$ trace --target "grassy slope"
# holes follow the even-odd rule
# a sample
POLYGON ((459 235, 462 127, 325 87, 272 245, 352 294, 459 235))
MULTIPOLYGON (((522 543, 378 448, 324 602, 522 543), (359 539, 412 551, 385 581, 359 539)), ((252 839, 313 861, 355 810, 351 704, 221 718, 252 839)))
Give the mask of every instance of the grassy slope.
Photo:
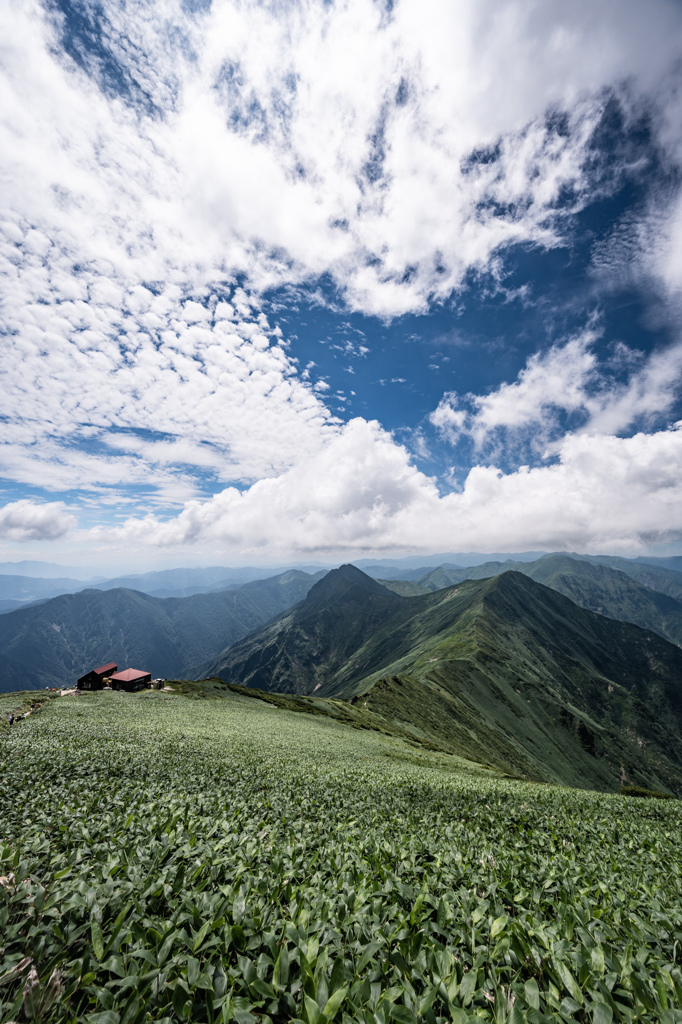
POLYGON ((379 579, 378 581, 387 589, 393 593, 403 597, 408 597, 419 596, 431 592, 432 588, 424 586, 419 583, 407 580, 389 580, 379 579))
POLYGON ((378 714, 368 708, 364 701, 355 700, 351 702, 339 699, 270 692, 226 682, 218 676, 195 681, 181 680, 170 680, 167 686, 186 697, 202 700, 208 698, 223 697, 236 698, 249 701, 260 701, 277 709, 331 719, 351 728, 373 731, 401 740, 417 748, 445 753, 454 759, 451 763, 479 773, 491 772, 499 777, 517 777, 501 766, 494 766, 487 761, 485 756, 477 756, 473 759, 454 754, 450 744, 434 736, 429 737, 419 734, 410 723, 403 724, 384 714, 378 714))
POLYGON ((576 611, 560 595, 533 610, 533 593, 525 592, 522 608, 506 577, 499 578, 480 597, 480 603, 452 633, 443 632, 361 683, 367 708, 405 725, 411 721, 419 734, 532 777, 614 789, 623 780, 682 793, 682 764, 680 738, 682 731, 682 660, 675 649, 654 635, 576 611))
POLYGON ((469 567, 442 566, 429 570, 413 582, 427 590, 433 592, 469 580, 490 578, 506 571, 515 570, 520 571, 520 567, 527 563, 519 563, 492 561, 469 567))
POLYGON ((682 602, 682 573, 673 569, 647 563, 640 563, 614 556, 592 556, 571 554, 574 559, 594 564, 600 564, 623 572, 642 585, 668 595, 682 602))
POLYGON ((172 676, 187 673, 193 666, 232 643, 303 598, 316 578, 293 570, 272 579, 249 583, 233 591, 196 595, 191 597, 161 599, 130 590, 87 591, 58 597, 43 604, 0 616, 0 691, 73 684, 76 678, 92 667, 113 660, 120 665, 146 669, 156 676, 172 676))
POLYGON ((529 777, 613 789, 624 779, 658 789, 682 792, 682 652, 654 634, 585 611, 557 593, 513 572, 489 580, 465 582, 457 587, 416 598, 400 599, 377 588, 366 594, 360 583, 334 598, 332 573, 312 592, 327 593, 328 605, 313 608, 307 601, 228 651, 214 670, 228 680, 265 689, 350 698, 358 695, 367 708, 431 741, 529 777))
POLYGON ((368 708, 404 724, 412 723, 421 735, 535 778, 616 789, 621 778, 682 793, 682 655, 656 636, 582 611, 559 595, 526 585, 515 573, 488 582, 473 593, 474 600, 461 613, 448 605, 466 596, 462 585, 457 596, 406 623, 401 631, 389 627, 360 650, 330 688, 339 692, 355 683, 363 691, 381 676, 382 682, 365 696, 368 708), (382 664, 356 683, 358 665, 382 664), (394 642, 397 656, 386 663, 389 647, 394 642), (402 687, 392 676, 402 676, 402 687))
POLYGON ((64 986, 52 1011, 40 1019, 75 1023, 156 1020, 282 1024, 291 1019, 342 1024, 501 1021, 513 996, 515 1021, 576 1020, 651 1024, 680 1020, 680 803, 637 800, 501 780, 453 765, 453 759, 319 717, 279 710, 246 698, 189 700, 179 695, 102 693, 55 700, 0 739, 0 774, 4 787, 0 831, 0 904, 5 915, 0 961, 2 1020, 23 1020, 23 993, 32 959, 43 987, 55 968, 64 986), (324 1019, 318 1016, 333 991, 341 994, 324 1019))
POLYGON ((20 691, 0 694, 0 734, 8 732, 11 728, 9 724, 9 715, 32 715, 40 712, 47 702, 60 697, 59 692, 35 691, 20 691))

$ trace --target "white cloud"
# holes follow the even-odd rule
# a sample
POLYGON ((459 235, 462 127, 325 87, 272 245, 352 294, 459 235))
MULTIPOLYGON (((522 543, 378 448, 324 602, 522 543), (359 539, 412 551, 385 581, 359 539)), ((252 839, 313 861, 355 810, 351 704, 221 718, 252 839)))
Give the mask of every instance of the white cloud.
POLYGON ((258 481, 245 491, 228 488, 207 502, 190 501, 180 515, 164 522, 151 515, 139 520, 131 519, 121 530, 109 536, 154 543, 178 545, 217 538, 232 546, 251 548, 267 547, 272 550, 303 547, 311 551, 328 546, 332 527, 340 549, 354 544, 357 538, 369 532, 378 536, 389 518, 420 499, 426 479, 409 464, 405 450, 375 423, 356 418, 346 425, 314 457, 303 459, 289 471, 275 478, 258 481))
MULTIPOLYGON (((627 212, 616 224, 609 236, 595 242, 592 254, 592 273, 602 289, 610 287, 623 288, 642 282, 659 295, 667 309, 669 319, 679 325, 682 306, 682 194, 678 185, 668 184, 664 187, 654 188, 643 206, 627 212)), ((671 145, 677 159, 677 168, 682 162, 682 143, 677 137, 671 145)), ((682 117, 682 88, 678 93, 677 125, 682 117)))
POLYGON ((548 430, 554 409, 569 412, 584 408, 587 397, 586 388, 594 375, 596 360, 589 348, 595 336, 588 331, 584 336, 569 340, 564 346, 553 346, 545 352, 534 354, 513 384, 504 383, 486 396, 466 396, 474 411, 468 415, 466 411, 456 408, 457 396, 453 393, 447 393, 429 419, 443 434, 454 439, 461 433, 468 433, 479 446, 493 434, 502 428, 512 431, 541 427, 543 434, 548 430))
POLYGON ((443 437, 454 443, 463 435, 471 437, 479 450, 504 438, 508 443, 529 440, 535 448, 546 446, 565 430, 558 413, 579 417, 575 428, 581 432, 605 434, 621 432, 639 423, 650 424, 666 416, 679 393, 682 376, 682 344, 651 353, 643 362, 622 344, 619 349, 620 361, 634 362, 635 368, 625 382, 614 378, 610 366, 599 364, 593 348, 599 334, 590 329, 564 343, 532 355, 514 383, 503 383, 488 394, 459 396, 456 392, 447 392, 428 419, 443 437))
MULTIPOLYGON (((442 537, 452 508, 466 524, 466 503, 461 495, 439 498, 434 484, 411 467, 404 451, 376 426, 359 421, 342 428, 323 400, 329 384, 304 380, 278 331, 270 330, 257 298, 267 287, 308 283, 328 273, 352 307, 388 317, 423 309, 462 285, 468 272, 495 268, 496 255, 510 242, 555 246, 563 230, 559 199, 567 189, 578 208, 593 183, 584 161, 610 87, 635 106, 644 95, 659 105, 654 129, 676 159, 673 64, 679 53, 682 10, 664 0, 574 3, 483 0, 398 0, 390 14, 373 0, 303 1, 283 6, 225 0, 194 16, 169 0, 134 7, 112 0, 96 14, 108 20, 102 40, 131 90, 128 96, 100 86, 106 72, 93 50, 80 67, 61 48, 59 18, 33 0, 10 0, 0 8, 0 154, 4 207, 0 215, 0 297, 3 303, 0 472, 11 479, 52 489, 155 488, 158 499, 175 504, 197 496, 204 473, 219 481, 252 483, 244 493, 230 487, 208 502, 194 501, 170 521, 131 519, 125 534, 152 542, 224 536, 245 547, 263 545, 269 532, 283 547, 315 550, 338 531, 339 544, 420 544, 419 515, 442 537)), ((498 431, 550 427, 556 410, 582 414, 595 438, 670 405, 667 371, 679 362, 655 357, 624 386, 595 389, 595 361, 585 337, 534 358, 517 381, 463 405, 450 396, 434 415, 434 425, 484 439, 498 431)), ((672 290, 678 278, 676 219, 658 272, 672 290)), ((544 467, 528 480, 563 482, 554 467, 544 467)), ((466 484, 472 494, 491 471, 479 467, 466 484)), ((571 464, 569 438, 556 450, 571 464)))
POLYGON ((682 195, 679 195, 674 203, 663 205, 663 216, 656 217, 650 234, 657 230, 657 245, 653 240, 646 250, 650 255, 650 264, 662 281, 667 291, 679 301, 682 290, 682 195))
POLYGON ((296 373, 296 367, 264 317, 213 316, 216 305, 224 315, 226 304, 207 288, 199 301, 184 298, 183 289, 171 284, 160 288, 156 295, 119 277, 87 267, 69 279, 66 255, 54 249, 44 263, 0 236, 0 258, 6 267, 22 271, 14 289, 6 296, 5 311, 12 335, 5 340, 1 371, 3 415, 8 418, 0 446, 0 468, 6 477, 56 490, 144 483, 187 497, 196 490, 190 467, 209 472, 221 480, 252 479, 284 470, 308 451, 317 451, 326 431, 335 429, 331 414, 296 373), (87 302, 58 288, 62 277, 97 297, 87 302))
POLYGON ((499 246, 515 241, 555 244, 557 198, 567 184, 579 198, 587 183, 583 165, 589 138, 603 107, 603 89, 630 77, 636 98, 643 90, 673 104, 675 80, 665 76, 678 56, 682 15, 675 5, 657 0, 644 9, 634 0, 623 0, 616 13, 611 3, 499 3, 494 0, 399 0, 389 18, 373 0, 349 0, 331 5, 305 0, 287 7, 225 2, 195 17, 164 1, 134 11, 113 1, 93 16, 109 19, 104 43, 130 83, 133 106, 97 88, 103 73, 92 53, 85 73, 59 57, 59 21, 48 27, 42 7, 14 0, 3 8, 2 140, 11 224, 25 233, 24 245, 44 256, 56 244, 79 261, 103 260, 140 281, 162 280, 179 267, 196 283, 215 272, 244 272, 254 287, 331 272, 356 307, 388 315, 423 308, 429 296, 442 296, 461 283, 468 268, 485 268, 499 246), (561 132, 546 121, 547 110, 566 112, 561 132), (151 103, 158 111, 153 119, 138 111, 151 103), (487 158, 470 163, 469 156, 484 149, 487 158))
POLYGON ((628 429, 632 424, 641 423, 647 425, 663 418, 669 413, 679 394, 682 377, 682 344, 678 342, 668 348, 651 353, 638 370, 630 375, 630 379, 624 384, 603 387, 600 393, 587 399, 585 404, 589 414, 588 429, 608 433, 617 433, 628 429))
POLYGON ((430 415, 429 419, 432 425, 445 436, 454 441, 466 426, 467 416, 467 411, 458 407, 458 395, 454 392, 447 392, 440 401, 438 406, 430 415))
POLYGON ((230 487, 206 502, 190 501, 179 515, 165 521, 153 516, 131 518, 115 531, 95 530, 92 539, 131 550, 156 545, 180 550, 184 546, 220 545, 234 556, 303 556, 408 550, 515 550, 532 547, 586 550, 640 550, 647 544, 682 538, 682 423, 668 430, 622 438, 597 434, 567 435, 560 444, 556 464, 504 473, 493 466, 477 466, 470 471, 461 492, 440 496, 434 482, 413 467, 408 452, 375 424, 355 419, 316 456, 274 479, 259 481, 243 492, 230 487))
POLYGON ((40 540, 54 540, 62 537, 77 526, 76 517, 67 511, 64 502, 40 503, 25 499, 0 506, 0 537, 11 541, 20 542, 40 540))

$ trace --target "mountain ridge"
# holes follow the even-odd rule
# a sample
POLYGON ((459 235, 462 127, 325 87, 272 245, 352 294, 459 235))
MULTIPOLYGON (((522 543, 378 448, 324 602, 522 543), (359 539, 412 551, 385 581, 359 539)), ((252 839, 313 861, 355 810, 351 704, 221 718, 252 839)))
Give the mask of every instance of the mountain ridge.
POLYGON ((384 580, 384 585, 396 593, 405 595, 432 592, 468 579, 489 578, 511 571, 517 571, 561 593, 582 607, 621 621, 627 621, 658 633, 678 646, 682 644, 682 602, 668 592, 676 590, 673 570, 653 570, 667 573, 663 589, 652 588, 639 582, 636 577, 643 575, 648 578, 648 567, 635 565, 632 574, 605 564, 568 554, 552 553, 530 563, 512 563, 492 562, 469 568, 441 566, 414 580, 410 572, 408 581, 384 580))
POLYGON ((570 599, 520 573, 512 571, 479 581, 470 581, 430 594, 407 598, 366 590, 366 616, 359 616, 357 593, 347 602, 344 596, 318 613, 304 601, 227 650, 209 669, 228 682, 268 690, 358 701, 434 742, 449 744, 455 752, 489 761, 492 747, 497 767, 541 780, 614 789, 621 775, 657 789, 682 789, 682 651, 655 633, 576 606, 570 599), (343 647, 335 641, 341 623, 346 633, 343 647))
MULTIPOLYGON (((287 610, 263 627, 262 634, 265 639, 262 648, 250 653, 248 659, 248 684, 264 689, 280 689, 284 692, 301 692, 292 687, 296 678, 303 677, 311 693, 323 686, 328 667, 327 661, 322 662, 316 637, 320 630, 332 639, 331 663, 339 665, 348 654, 358 635, 369 636, 383 617, 388 606, 396 607, 402 600, 354 566, 347 564, 329 572, 312 587, 304 599, 292 608, 287 610), (291 650, 281 650, 275 641, 281 622, 296 621, 301 636, 291 650), (272 670, 275 663, 279 665, 275 677, 278 683, 272 687, 272 670), (345 607, 347 617, 342 620, 338 614, 339 603, 345 607), (349 617, 355 627, 351 632, 348 627, 349 617)), ((221 656, 204 663, 195 675, 221 675, 215 667, 221 656)))

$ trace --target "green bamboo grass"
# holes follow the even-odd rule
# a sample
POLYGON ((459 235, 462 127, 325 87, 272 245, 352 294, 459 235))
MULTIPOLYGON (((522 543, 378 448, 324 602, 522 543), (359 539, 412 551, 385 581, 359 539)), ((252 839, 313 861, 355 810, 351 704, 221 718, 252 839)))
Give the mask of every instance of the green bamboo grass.
POLYGON ((270 706, 242 696, 193 700, 182 695, 105 693, 51 701, 0 738, 0 1019, 132 1024, 148 1021, 337 1024, 437 1024, 473 1022, 682 1022, 682 908, 680 898, 681 803, 607 795, 505 780, 439 753, 418 749, 397 738, 270 706))

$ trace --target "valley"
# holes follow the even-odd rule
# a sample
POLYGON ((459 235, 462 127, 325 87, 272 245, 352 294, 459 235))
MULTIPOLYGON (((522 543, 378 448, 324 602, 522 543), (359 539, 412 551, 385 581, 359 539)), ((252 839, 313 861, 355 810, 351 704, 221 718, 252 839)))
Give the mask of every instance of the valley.
POLYGON ((160 598, 121 588, 102 591, 89 589, 0 615, 0 693, 20 689, 75 685, 76 679, 94 666, 111 661, 140 666, 156 676, 176 676, 188 673, 212 651, 216 653, 303 598, 317 577, 294 570, 269 580, 252 581, 235 589, 180 598, 160 598))

